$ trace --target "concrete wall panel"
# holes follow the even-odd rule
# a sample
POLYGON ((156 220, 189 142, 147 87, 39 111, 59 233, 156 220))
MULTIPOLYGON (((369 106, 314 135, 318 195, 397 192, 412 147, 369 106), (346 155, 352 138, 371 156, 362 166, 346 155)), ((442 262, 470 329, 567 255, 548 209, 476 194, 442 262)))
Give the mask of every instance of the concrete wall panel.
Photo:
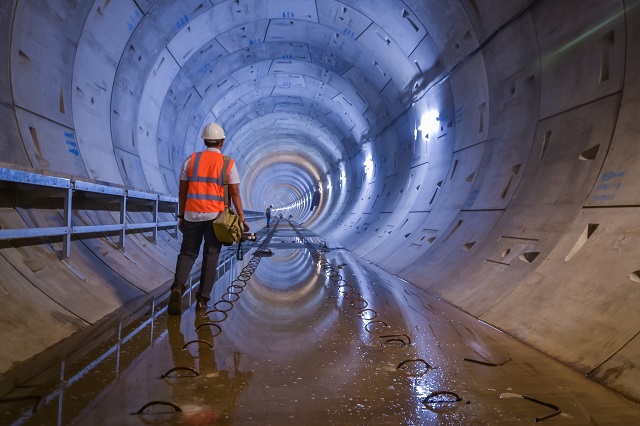
MULTIPOLYGON (((399 40, 399 45, 405 57, 409 56, 421 40, 427 35, 427 31, 424 27, 422 22, 416 16, 403 2, 399 1, 375 0, 347 0, 343 2, 351 5, 361 11, 366 13, 367 17, 377 23, 390 39, 399 40)), ((383 37, 382 32, 379 36, 383 37)))
POLYGON ((176 25, 180 29, 168 43, 167 48, 171 53, 177 63, 182 67, 185 63, 191 59, 194 54, 198 54, 198 50, 206 49, 206 44, 216 36, 212 31, 216 28, 211 19, 211 14, 206 12, 213 6, 207 1, 202 1, 195 7, 198 11, 198 16, 182 17, 176 25))
POLYGON ((455 122, 455 139, 454 152, 486 140, 490 125, 489 119, 491 107, 488 90, 486 70, 483 58, 478 54, 457 69, 450 77, 455 106, 455 117, 442 117, 441 126, 451 126, 455 122))
POLYGON ((138 126, 136 136, 136 140, 145 177, 149 187, 153 192, 166 193, 167 189, 158 167, 159 150, 170 150, 171 142, 165 147, 156 135, 163 101, 167 94, 172 81, 178 73, 179 67, 167 49, 158 58, 145 84, 141 99, 139 113, 137 118, 138 126))
POLYGON ((635 166, 640 163, 640 152, 637 141, 640 134, 640 121, 637 114, 640 109, 640 57, 636 53, 636 47, 640 42, 640 26, 636 25, 640 17, 640 12, 637 7, 629 7, 627 11, 626 24, 626 66, 624 88, 620 110, 612 143, 597 183, 594 187, 587 204, 591 206, 624 205, 640 205, 640 193, 637 189, 637 183, 640 178, 640 173, 635 166))
POLYGON ((358 37, 372 22, 368 17, 361 13, 355 8, 350 6, 348 7, 342 2, 331 0, 320 2, 316 1, 316 5, 318 12, 318 22, 323 25, 334 29, 338 33, 354 39, 358 37))
POLYGON ((430 36, 426 36, 409 56, 409 60, 415 67, 412 79, 407 85, 404 93, 403 104, 411 100, 415 102, 421 98, 434 84, 442 79, 446 73, 445 68, 438 51, 433 40, 430 36))
MULTIPOLYGON (((386 265, 385 269, 396 273, 403 278, 423 288, 427 288, 440 282, 447 283, 455 271, 459 271, 459 278, 464 277, 469 270, 477 270, 482 260, 478 259, 477 251, 480 246, 486 242, 489 234, 502 215, 501 211, 483 212, 460 212, 447 231, 439 239, 440 233, 432 233, 424 243, 430 243, 433 248, 425 255, 415 259, 411 258, 405 259, 404 254, 408 247, 404 247, 392 256, 398 259, 398 263, 391 266, 388 261, 382 261, 386 265)), ((467 285, 474 285, 468 281, 467 285)))
POLYGON ((216 40, 224 47, 227 52, 232 53, 255 44, 259 44, 265 42, 266 33, 270 22, 269 20, 262 20, 260 21, 252 22, 235 27, 223 32, 216 36, 216 40))
POLYGON ((33 167, 39 170, 62 173, 79 177, 88 177, 82 159, 82 153, 72 129, 25 110, 17 108, 16 115, 20 128, 23 143, 33 167))
POLYGON ((545 2, 544 7, 536 8, 532 10, 539 41, 542 91, 541 106, 541 118, 548 117, 571 108, 619 91, 622 87, 625 64, 625 32, 623 8, 623 2, 619 0, 571 0, 559 2, 545 2), (572 13, 578 8, 582 12, 578 14, 572 13), (569 21, 565 18, 569 15, 574 17, 569 21))
POLYGON ((640 305, 640 282, 638 258, 640 254, 640 227, 637 220, 638 213, 636 208, 621 208, 617 209, 584 209, 574 223, 552 252, 545 255, 544 260, 534 273, 521 282, 512 294, 480 317, 586 374, 611 357, 640 331, 640 313, 636 307, 640 305))
POLYGON ((619 95, 613 95, 568 112, 539 122, 532 149, 531 160, 527 163, 522 180, 516 191, 512 204, 522 207, 537 205, 538 207, 568 204, 575 205, 583 205, 587 200, 588 195, 600 171, 610 145, 618 112, 620 100, 619 95))
POLYGON ((0 290, 3 306, 0 316, 3 325, 0 329, 0 338, 3 342, 3 349, 0 353, 0 374, 7 372, 18 362, 27 360, 89 324, 72 315, 59 304, 53 301, 30 282, 2 256, 0 256, 0 269, 4 278, 0 281, 0 290))
POLYGON ((53 300, 81 319, 90 323, 95 322, 137 296, 142 295, 141 291, 132 287, 129 283, 125 283, 99 260, 94 257, 80 242, 72 242, 71 249, 74 253, 74 257, 67 262, 58 261, 55 253, 43 247, 31 246, 8 248, 2 251, 4 258, 29 281, 41 291, 53 300))
POLYGON ((391 213, 379 212, 376 214, 368 214, 361 217, 356 216, 353 220, 351 227, 351 233, 355 227, 356 231, 346 246, 350 250, 360 256, 363 256, 370 252, 373 248, 384 242, 389 235, 397 228, 397 220, 394 220, 391 213))
POLYGON ((373 251, 367 254, 367 259, 376 259, 383 264, 386 270, 397 272, 420 257, 424 252, 430 248, 434 240, 434 231, 423 226, 427 220, 429 213, 423 212, 419 213, 409 213, 393 235, 393 238, 388 238, 384 243, 384 247, 379 250, 373 251))
MULTIPOLYGON (((484 148, 483 143, 453 154, 451 167, 438 189, 439 194, 434 194, 438 199, 438 203, 431 209, 426 221, 420 226, 431 231, 428 240, 430 245, 426 248, 431 250, 432 244, 442 238, 448 239, 461 224, 456 224, 455 219, 470 191, 473 183, 473 177, 477 172, 477 168, 480 162, 484 148), (450 233, 445 232, 453 222, 455 226, 450 233)), ((398 271, 408 266, 408 262, 403 265, 398 265, 398 271)), ((426 252, 421 258, 428 257, 430 253, 426 252)))
POLYGON ((537 46, 533 24, 528 14, 518 19, 518 25, 505 28, 483 49, 484 63, 487 67, 490 104, 488 138, 484 154, 483 163, 479 168, 473 190, 463 209, 502 209, 507 207, 515 190, 519 183, 530 156, 534 133, 537 122, 530 118, 538 116, 540 84, 533 58, 537 57, 537 46))
MULTIPOLYGON (((149 253, 145 252, 136 244, 131 244, 128 236, 124 251, 114 249, 117 238, 91 238, 83 239, 83 243, 92 254, 124 279, 146 292, 150 292, 172 278, 174 264, 164 266, 149 253)), ((80 211, 73 219, 73 226, 108 225, 112 225, 116 222, 112 216, 89 211, 84 212, 80 211)), ((149 217, 146 221, 150 222, 153 218, 149 217)))
MULTIPOLYGON (((409 62, 407 55, 399 44, 394 41, 399 39, 394 39, 376 24, 372 24, 362 35, 358 37, 357 42, 370 52, 375 59, 373 63, 369 64, 372 71, 380 73, 383 78, 389 79, 393 79, 398 86, 405 87, 415 75, 416 71, 415 65, 409 62)), ((414 45, 409 52, 413 50, 414 45)), ((401 12, 398 16, 402 16, 401 12)))
POLYGON ((640 359, 640 338, 637 336, 610 358, 589 374, 588 377, 610 388, 615 389, 620 393, 632 399, 637 399, 638 395, 637 385, 640 381, 639 371, 635 366, 635 360, 640 359))
POLYGON ((613 130, 613 125, 619 101, 616 95, 540 122, 534 141, 533 152, 545 152, 538 164, 529 162, 509 208, 489 236, 487 244, 478 247, 479 265, 472 271, 455 271, 447 280, 430 287, 430 291, 475 315, 481 315, 513 291, 526 275, 533 272, 555 246, 564 232, 568 229, 584 203, 590 189, 590 182, 594 182, 604 159, 605 153, 589 151, 595 145, 608 146, 613 130), (544 136, 550 133, 553 138, 544 136))
POLYGON ((0 128, 2 128, 2 132, 0 132, 0 162, 4 163, 13 164, 25 167, 32 166, 21 140, 21 136, 17 124, 14 108, 0 104, 0 128))
POLYGON ((148 188, 143 171, 140 157, 136 155, 121 149, 115 148, 114 151, 114 155, 124 181, 127 186, 141 190, 147 190, 148 188))
POLYGON ((73 64, 78 36, 77 32, 86 16, 86 12, 80 9, 87 6, 77 6, 77 10, 67 4, 48 3, 44 6, 37 2, 20 1, 15 11, 11 41, 11 76, 13 96, 16 105, 73 129, 71 96, 73 64))
POLYGON ((113 148, 110 121, 111 109, 111 94, 117 66, 121 54, 131 34, 128 28, 130 17, 140 12, 133 0, 121 0, 107 3, 96 2, 88 16, 79 41, 74 61, 72 99, 73 103, 73 118, 79 145, 86 154, 84 157, 88 174, 92 179, 121 184, 123 181, 113 156, 113 148))
POLYGON ((460 3, 466 11, 466 14, 472 25, 479 40, 484 41, 502 26, 508 26, 509 20, 523 10, 530 4, 535 3, 527 0, 485 0, 481 1, 471 0, 462 0, 460 3))
POLYGON ((438 19, 422 19, 423 24, 433 40, 442 57, 443 63, 449 71, 460 61, 477 48, 479 44, 466 12, 460 2, 444 2, 437 0, 405 0, 404 2, 415 15, 422 17, 438 16, 438 19))
POLYGON ((453 148, 453 139, 449 134, 445 133, 440 135, 437 139, 430 139, 427 143, 428 166, 425 178, 419 185, 418 194, 414 205, 411 211, 431 211, 435 204, 437 199, 442 193, 442 187, 446 179, 450 164, 453 148))
MULTIPOLYGON (((8 104, 12 103, 10 72, 11 47, 10 43, 0 43, 0 58, 6 59, 0 62, 0 103, 8 104)), ((17 0, 5 0, 0 5, 0 40, 11 40, 12 22, 17 1, 17 0)))

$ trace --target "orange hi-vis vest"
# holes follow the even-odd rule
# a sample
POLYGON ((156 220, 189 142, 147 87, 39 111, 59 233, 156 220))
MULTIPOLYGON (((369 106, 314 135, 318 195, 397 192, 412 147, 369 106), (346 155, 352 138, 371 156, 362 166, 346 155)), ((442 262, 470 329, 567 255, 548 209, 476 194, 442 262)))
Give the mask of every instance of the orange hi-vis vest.
MULTIPOLYGON (((213 151, 204 151, 192 154, 188 171, 188 177, 189 185, 185 210, 193 212, 222 212, 224 209, 224 192, 222 171, 223 167, 223 154, 213 151)), ((234 160, 230 158, 227 173, 233 168, 234 160)))

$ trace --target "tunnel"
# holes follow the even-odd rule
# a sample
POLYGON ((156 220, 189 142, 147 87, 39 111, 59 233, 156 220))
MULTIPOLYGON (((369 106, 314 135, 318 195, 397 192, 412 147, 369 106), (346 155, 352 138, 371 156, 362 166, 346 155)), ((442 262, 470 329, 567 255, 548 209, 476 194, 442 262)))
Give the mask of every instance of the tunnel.
MULTIPOLYGON (((4 424, 250 424, 518 424, 534 420, 558 424, 638 424, 640 420, 640 203, 640 148, 640 9, 638 0, 3 0, 0 4, 0 124, 0 336, 0 410, 4 424), (236 161, 245 215, 258 241, 225 248, 220 257, 213 312, 206 320, 193 311, 193 291, 186 293, 182 318, 168 318, 166 305, 181 240, 176 217, 180 167, 189 154, 203 150, 201 131, 211 121, 222 125, 226 136, 223 152, 236 161), (186 372, 161 374, 180 363, 199 375, 189 383, 186 372), (273 205, 272 226, 267 229, 264 210, 273 205)), ((198 286, 199 267, 193 268, 191 286, 198 286)))

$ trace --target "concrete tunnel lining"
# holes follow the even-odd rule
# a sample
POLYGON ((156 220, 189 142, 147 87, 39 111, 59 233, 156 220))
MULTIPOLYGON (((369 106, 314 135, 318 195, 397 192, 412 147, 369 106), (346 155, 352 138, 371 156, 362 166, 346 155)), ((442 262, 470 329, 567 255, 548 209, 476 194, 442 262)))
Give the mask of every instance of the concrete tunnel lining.
MULTIPOLYGON (((636 146, 640 59, 632 53, 640 41, 637 1, 459 1, 455 2, 387 1, 143 1, 125 0, 71 5, 13 0, 0 5, 0 20, 6 29, 0 52, 7 72, 0 76, 0 159, 7 167, 78 177, 167 194, 176 194, 178 169, 184 157, 200 147, 199 132, 206 121, 219 120, 228 133, 226 151, 238 161, 246 209, 261 211, 275 199, 284 210, 295 204, 294 217, 316 233, 521 340, 612 389, 636 400, 640 398, 637 364, 640 326, 638 272, 636 165, 640 159, 636 146), (323 190, 320 206, 309 213, 308 200, 318 186, 323 190), (423 114, 437 110, 436 128, 421 122, 423 114), (595 224, 595 231, 577 247, 576 242, 595 224)), ((41 337, 25 343, 8 329, 4 339, 15 339, 16 349, 3 354, 3 371, 9 372, 13 363, 23 361, 171 279, 178 241, 165 231, 155 245, 140 235, 130 235, 126 253, 118 252, 108 238, 73 241, 75 255, 65 264, 54 257, 59 244, 28 245, 4 243, 1 252, 4 292, 25 311, 54 312, 41 337), (17 300, 25 293, 33 302, 17 300)), ((1 228, 39 227, 59 220, 45 210, 12 207, 11 200, 3 199, 1 228)), ((77 223, 112 223, 114 212, 78 211, 77 223)), ((7 310, 6 322, 14 330, 36 330, 7 310)))

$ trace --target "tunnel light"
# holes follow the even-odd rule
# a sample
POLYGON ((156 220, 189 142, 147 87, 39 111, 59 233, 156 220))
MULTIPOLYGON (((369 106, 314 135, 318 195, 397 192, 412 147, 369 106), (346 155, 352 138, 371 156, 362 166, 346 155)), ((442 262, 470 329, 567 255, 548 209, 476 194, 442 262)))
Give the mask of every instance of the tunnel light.
POLYGON ((340 166, 340 185, 341 187, 346 186, 346 172, 345 167, 343 162, 340 166))
POLYGON ((421 132, 423 136, 425 136, 438 130, 439 126, 439 112, 436 110, 429 110, 423 114, 421 118, 420 125, 417 130, 421 132))
POLYGON ((372 171, 373 169, 373 161, 371 156, 369 154, 366 158, 364 163, 365 173, 368 173, 372 171))

